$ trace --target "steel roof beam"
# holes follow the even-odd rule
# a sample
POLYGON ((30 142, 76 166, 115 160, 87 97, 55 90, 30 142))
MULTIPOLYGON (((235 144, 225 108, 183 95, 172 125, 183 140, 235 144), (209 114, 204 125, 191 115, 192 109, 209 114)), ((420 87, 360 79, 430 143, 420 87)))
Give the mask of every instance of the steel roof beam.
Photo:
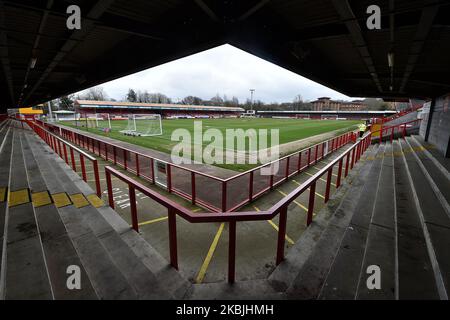
POLYGON ((356 18, 349 4, 348 0, 332 0, 333 4, 341 19, 346 26, 350 34, 352 41, 354 45, 358 50, 362 59, 366 65, 367 68, 379 92, 383 92, 373 61, 362 33, 362 31, 356 18))
POLYGON ((218 16, 209 8, 203 0, 194 0, 197 5, 210 17, 210 19, 216 22, 220 22, 220 20, 218 16))
POLYGON ((261 0, 246 12, 237 19, 240 21, 244 21, 268 3, 271 0, 261 0))
MULTIPOLYGON (((413 71, 422 52, 431 29, 433 24, 433 21, 437 14, 439 10, 439 4, 436 5, 424 7, 421 16, 414 39, 409 51, 408 61, 405 69, 402 81, 400 87, 400 92, 404 92, 407 83, 409 78, 413 71)), ((433 1, 426 1, 429 2, 435 2, 433 1)))
MULTIPOLYGON (((95 26, 94 22, 90 20, 82 20, 82 26, 80 30, 74 30, 71 35, 69 39, 65 42, 48 66, 42 75, 29 92, 26 96, 24 101, 28 99, 32 94, 50 74, 55 67, 63 60, 66 55, 74 49, 79 42, 86 38, 88 34, 92 31, 95 26)), ((98 19, 112 4, 115 0, 99 0, 91 9, 86 16, 87 18, 92 19, 98 19)))
POLYGON ((53 0, 48 0, 46 6, 46 8, 43 13, 41 17, 37 34, 32 47, 29 62, 26 69, 25 76, 23 82, 23 86, 21 92, 21 98, 27 86, 27 82, 31 68, 31 60, 36 58, 37 54, 37 49, 39 45, 41 37, 40 34, 42 34, 44 30, 49 14, 49 10, 50 10, 53 4, 53 0))
MULTIPOLYGON (((4 31, 0 31, 0 45, 2 46, 0 49, 0 58, 5 78, 8 85, 8 89, 10 97, 12 104, 15 104, 15 98, 13 86, 12 72, 11 71, 9 55, 7 35, 4 31)), ((3 1, 0 1, 0 28, 3 28, 5 19, 4 14, 4 6, 3 1)))

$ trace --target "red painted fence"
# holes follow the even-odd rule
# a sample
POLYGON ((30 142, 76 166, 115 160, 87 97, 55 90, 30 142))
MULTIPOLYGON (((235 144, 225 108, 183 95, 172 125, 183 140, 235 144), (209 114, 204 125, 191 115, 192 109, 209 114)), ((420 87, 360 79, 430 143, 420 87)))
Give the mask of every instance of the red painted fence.
POLYGON ((98 162, 96 158, 92 156, 56 135, 50 132, 40 125, 35 122, 25 121, 35 132, 43 140, 77 173, 77 162, 79 162, 82 178, 87 183, 88 175, 86 169, 85 160, 91 161, 93 169, 93 173, 97 196, 101 197, 101 190, 99 176, 98 162), (76 161, 78 156, 79 161, 76 161))
POLYGON ((373 139, 378 139, 377 141, 389 140, 392 142, 394 138, 400 136, 404 139, 408 132, 406 131, 413 129, 417 129, 420 124, 421 119, 416 119, 411 121, 391 126, 383 127, 380 129, 372 132, 373 139))
POLYGON ((386 123, 401 117, 412 112, 414 112, 423 107, 424 106, 420 105, 419 106, 408 108, 401 111, 389 117, 384 117, 380 119, 374 119, 374 122, 372 123, 382 124, 386 123))
POLYGON ((139 231, 139 225, 137 207, 134 200, 136 189, 168 209, 168 222, 170 263, 174 268, 178 269, 177 225, 176 220, 177 215, 191 223, 198 223, 225 222, 229 224, 228 233, 228 281, 232 284, 235 280, 236 242, 236 222, 270 220, 279 215, 279 219, 276 258, 276 265, 280 264, 284 258, 284 254, 288 207, 300 195, 309 190, 309 198, 307 218, 307 226, 313 222, 313 213, 316 195, 315 190, 317 181, 326 175, 326 190, 325 203, 329 200, 331 183, 333 172, 337 167, 336 188, 341 187, 341 179, 347 176, 349 172, 359 160, 371 143, 371 134, 367 132, 363 139, 359 140, 343 153, 273 206, 266 211, 234 212, 224 212, 194 213, 173 201, 167 198, 110 166, 105 167, 109 205, 114 209, 113 191, 112 187, 111 176, 115 176, 127 184, 131 201, 131 217, 133 230, 139 231))
POLYGON ((341 135, 286 156, 226 179, 220 178, 143 154, 130 149, 89 136, 85 134, 51 124, 38 121, 38 123, 67 140, 123 168, 152 183, 157 183, 155 171, 155 162, 165 166, 166 176, 166 187, 168 192, 176 194, 195 204, 212 211, 219 212, 234 211, 247 204, 276 186, 284 182, 290 177, 299 173, 318 162, 332 152, 351 142, 356 141, 356 134, 351 132, 341 135), (262 170, 267 167, 278 162, 279 168, 278 173, 271 175, 263 175, 262 170))

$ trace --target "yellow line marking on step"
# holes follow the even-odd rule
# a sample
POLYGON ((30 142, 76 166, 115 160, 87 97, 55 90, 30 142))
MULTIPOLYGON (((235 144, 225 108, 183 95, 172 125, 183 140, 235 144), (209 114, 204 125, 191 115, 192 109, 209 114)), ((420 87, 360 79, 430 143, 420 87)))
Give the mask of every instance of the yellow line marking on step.
POLYGON ((198 212, 202 210, 201 208, 197 208, 193 210, 191 211, 193 212, 198 212))
POLYGON ((91 195, 87 195, 86 197, 90 204, 96 208, 97 208, 101 207, 105 205, 102 199, 101 199, 95 194, 89 194, 91 195))
MULTIPOLYGON (((302 209, 307 212, 308 212, 308 208, 303 205, 297 201, 295 199, 293 202, 302 209)), ((285 197, 287 196, 287 194, 279 190, 276 190, 285 197)), ((317 214, 313 212, 313 216, 314 216, 317 214)))
POLYGON ((40 192, 32 193, 32 202, 34 207, 36 208, 47 205, 52 203, 52 201, 48 192, 49 191, 44 191, 40 192))
POLYGON ((29 191, 28 189, 23 189, 15 191, 10 191, 8 197, 8 206, 11 207, 23 204, 30 202, 29 191))
POLYGON ((162 217, 154 219, 139 223, 138 225, 141 226, 150 224, 166 220, 168 219, 168 216, 164 216, 166 217, 162 217))
POLYGON ((86 206, 90 204, 89 203, 83 194, 80 193, 76 194, 68 195, 76 208, 81 208, 86 206))
POLYGON ((221 224, 216 234, 210 247, 203 263, 200 269, 196 279, 196 283, 202 283, 206 274, 208 268, 215 251, 218 243, 219 241, 225 225, 225 223, 221 223, 221 224))
POLYGON ((6 200, 6 194, 7 188, 5 187, 1 187, 0 190, 0 202, 5 202, 6 200))
MULTIPOLYGON (((321 194, 317 192, 315 192, 315 194, 323 199, 325 199, 325 197, 321 194)), ((301 184, 295 180, 292 180, 293 182, 300 186, 301 184)))
MULTIPOLYGON (((315 176, 313 174, 306 172, 305 173, 310 176, 315 176)), ((326 180, 322 178, 320 178, 318 179, 326 183, 326 180)), ((336 184, 332 182, 331 181, 331 185, 335 186, 336 188, 336 184)))
MULTIPOLYGON (((310 167, 315 170, 320 171, 321 169, 314 167, 310 167)), ((336 177, 337 177, 337 175, 333 173, 331 174, 336 177)))
MULTIPOLYGON (((279 230, 278 226, 271 220, 265 220, 278 232, 279 230)), ((292 246, 295 243, 287 234, 286 232, 285 238, 292 246)), ((253 208, 257 211, 260 212, 260 209, 254 205, 253 204, 253 208)))
POLYGON ((73 204, 72 203, 69 198, 65 192, 60 192, 62 193, 52 194, 51 196, 56 207, 58 208, 63 207, 69 205, 73 204))

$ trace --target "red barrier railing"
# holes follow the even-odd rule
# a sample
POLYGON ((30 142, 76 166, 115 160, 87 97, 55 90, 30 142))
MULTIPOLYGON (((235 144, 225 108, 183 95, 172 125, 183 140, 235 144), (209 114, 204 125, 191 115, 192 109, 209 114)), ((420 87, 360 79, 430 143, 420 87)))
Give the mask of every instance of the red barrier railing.
POLYGON ((155 164, 162 165, 166 181, 162 185, 167 188, 168 192, 176 194, 195 204, 215 212, 235 211, 286 180, 290 177, 301 172, 320 161, 325 157, 350 142, 357 141, 355 132, 349 132, 280 158, 276 160, 241 173, 226 179, 219 178, 196 170, 178 165, 111 143, 65 128, 37 120, 39 123, 69 141, 121 167, 154 184, 158 182, 157 176, 160 168, 155 168, 155 164), (279 173, 268 176, 263 175, 261 171, 276 163, 280 166, 279 173), (210 185, 208 189, 195 187, 198 185, 210 185))
POLYGON ((170 264, 178 270, 178 256, 176 214, 191 223, 227 222, 229 226, 228 257, 228 280, 231 284, 235 280, 236 230, 236 223, 240 221, 251 221, 270 220, 279 215, 278 235, 277 239, 276 264, 280 264, 284 258, 284 254, 286 231, 288 207, 299 196, 309 189, 309 198, 307 214, 307 226, 312 223, 316 195, 315 190, 317 181, 326 175, 326 195, 324 202, 328 202, 330 195, 330 187, 334 168, 338 166, 338 172, 336 180, 336 188, 341 187, 342 170, 345 178, 351 169, 371 144, 371 134, 366 132, 366 135, 347 150, 298 187, 276 204, 266 211, 234 212, 224 212, 194 213, 175 202, 169 199, 119 171, 109 166, 105 167, 109 205, 114 209, 114 202, 111 175, 116 177, 127 184, 129 192, 132 228, 139 233, 139 224, 135 193, 137 190, 168 209, 170 264))
POLYGON ((420 125, 421 119, 416 119, 411 121, 391 126, 386 127, 382 127, 381 129, 371 132, 374 139, 379 139, 379 141, 383 141, 383 138, 388 140, 393 141, 395 137, 401 135, 403 139, 404 139, 407 134, 407 130, 420 125))
POLYGON ((97 196, 101 197, 101 191, 98 164, 97 159, 89 154, 47 130, 43 127, 35 122, 25 121, 42 140, 43 140, 77 173, 77 159, 75 155, 77 153, 81 170, 82 179, 87 183, 87 174, 85 162, 85 159, 91 161, 93 168, 93 173, 97 196))
POLYGON ((414 112, 423 107, 424 106, 420 105, 419 106, 408 108, 401 111, 389 117, 384 117, 380 119, 376 119, 373 123, 383 124, 394 120, 408 114, 412 112, 414 112))

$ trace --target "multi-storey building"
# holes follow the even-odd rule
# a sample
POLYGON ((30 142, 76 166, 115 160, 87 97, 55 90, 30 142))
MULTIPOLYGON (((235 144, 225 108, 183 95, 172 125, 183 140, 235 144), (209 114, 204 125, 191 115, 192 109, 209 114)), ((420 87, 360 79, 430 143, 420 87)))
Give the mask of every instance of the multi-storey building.
POLYGON ((365 109, 366 107, 363 100, 344 101, 340 101, 332 100, 328 97, 321 97, 316 100, 312 102, 313 111, 360 111, 365 109))

